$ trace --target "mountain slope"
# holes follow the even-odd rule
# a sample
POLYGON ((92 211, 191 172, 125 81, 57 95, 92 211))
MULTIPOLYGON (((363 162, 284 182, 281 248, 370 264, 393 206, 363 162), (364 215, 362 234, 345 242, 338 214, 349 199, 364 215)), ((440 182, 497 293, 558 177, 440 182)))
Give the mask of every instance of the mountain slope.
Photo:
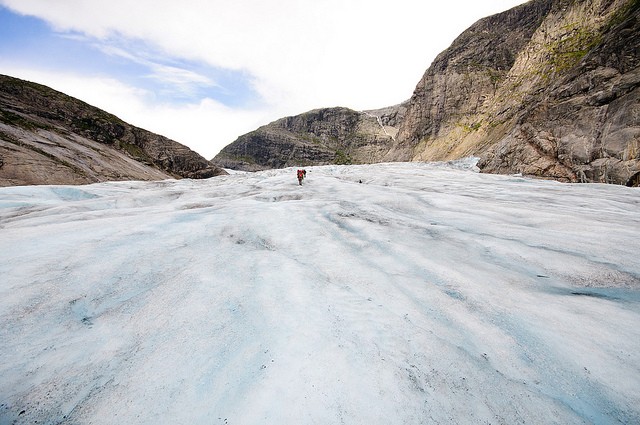
POLYGON ((326 108, 314 110, 295 116, 283 118, 242 136, 222 150, 212 161, 222 167, 251 171, 292 166, 302 166, 332 164, 358 164, 379 162, 390 148, 397 132, 397 124, 402 118, 405 108, 404 104, 379 110, 358 112, 347 108, 326 108))
POLYGON ((189 148, 167 138, 130 125, 110 114, 64 94, 38 84, 0 75, 0 186, 40 184, 80 184, 114 180, 154 180, 185 177, 192 178, 205 178, 225 173, 189 148))

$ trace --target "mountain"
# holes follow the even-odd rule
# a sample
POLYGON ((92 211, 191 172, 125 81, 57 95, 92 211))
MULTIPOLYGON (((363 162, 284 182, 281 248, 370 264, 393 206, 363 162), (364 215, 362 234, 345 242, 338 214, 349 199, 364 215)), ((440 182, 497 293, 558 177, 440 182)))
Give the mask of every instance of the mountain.
POLYGON ((205 178, 227 173, 192 150, 172 140, 131 125, 106 112, 45 86, 11 77, 0 75, 0 186, 48 184, 81 184, 115 180, 158 180, 172 178, 205 178))
MULTIPOLYGON (((393 124, 393 139, 383 144, 376 143, 376 158, 356 157, 363 162, 396 161, 440 161, 472 156, 481 157, 479 165, 484 173, 516 173, 573 182, 604 182, 637 186, 640 182, 640 125, 639 100, 640 0, 534 0, 505 12, 479 20, 462 34, 436 58, 417 85, 409 101, 402 105, 403 112, 393 124)), ((268 167, 276 165, 264 157, 263 146, 275 146, 263 126, 261 143, 245 144, 242 153, 245 162, 255 162, 268 167)), ((323 124, 308 123, 307 127, 331 127, 334 123, 327 119, 323 124)), ((290 154, 287 164, 297 163, 297 151, 290 154)), ((347 141, 351 135, 343 133, 342 138, 347 141)), ((302 135, 293 134, 299 142, 302 135)), ((306 156, 303 162, 314 162, 306 156)), ((327 162, 326 154, 319 162, 327 162)), ((366 152, 366 145, 357 148, 366 152)), ((225 151, 234 152, 234 146, 225 151)), ((322 114, 315 115, 323 121, 322 114)), ((242 137, 232 145, 243 141, 242 137)))
POLYGON ((640 117, 638 113, 640 74, 638 0, 594 1, 535 0, 524 5, 479 21, 461 35, 448 50, 439 55, 419 83, 409 103, 406 119, 400 126, 398 141, 386 159, 419 160, 440 160, 475 154, 482 158, 479 165, 486 172, 521 173, 567 181, 593 181, 636 185, 640 168, 640 117))
POLYGON ((380 162, 394 142, 397 131, 396 125, 402 118, 407 105, 399 105, 379 110, 358 112, 344 107, 317 109, 295 116, 283 118, 264 126, 252 132, 239 137, 235 142, 225 147, 212 161, 222 167, 250 171, 298 166, 333 164, 358 164, 380 162))

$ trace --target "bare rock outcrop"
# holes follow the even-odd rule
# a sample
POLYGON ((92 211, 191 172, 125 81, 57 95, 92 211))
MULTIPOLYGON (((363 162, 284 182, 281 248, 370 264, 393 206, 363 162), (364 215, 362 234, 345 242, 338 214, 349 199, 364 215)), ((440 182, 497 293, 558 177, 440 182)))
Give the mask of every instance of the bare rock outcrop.
POLYGON ((292 166, 301 166, 335 164, 355 164, 379 162, 389 149, 397 132, 396 124, 402 120, 405 106, 400 105, 377 110, 359 112, 346 108, 328 108, 313 110, 303 114, 280 119, 242 136, 222 150, 212 161, 222 167, 251 171, 292 166))
POLYGON ((167 138, 131 125, 106 112, 64 94, 41 85, 6 76, 0 76, 0 186, 43 184, 82 184, 113 180, 155 180, 173 178, 205 178, 227 173, 188 148, 167 138))
MULTIPOLYGON (((553 80, 545 89, 529 94, 525 99, 527 107, 511 130, 484 154, 481 164, 484 170, 491 172, 519 172, 570 181, 615 183, 637 186, 640 173, 640 51, 640 2, 632 1, 616 6, 617 2, 595 2, 583 5, 574 18, 583 17, 582 23, 557 41, 553 68, 548 71, 553 80), (588 6, 600 8, 588 10, 588 6)), ((567 16, 557 17, 567 22, 567 16)))
POLYGON ((435 60, 418 85, 410 101, 405 120, 400 126, 397 142, 386 156, 386 160, 448 160, 472 155, 481 157, 479 164, 483 172, 518 173, 573 182, 602 182, 633 185, 637 183, 640 166, 639 144, 640 126, 639 101, 639 0, 534 0, 503 13, 480 20, 465 32, 435 60))

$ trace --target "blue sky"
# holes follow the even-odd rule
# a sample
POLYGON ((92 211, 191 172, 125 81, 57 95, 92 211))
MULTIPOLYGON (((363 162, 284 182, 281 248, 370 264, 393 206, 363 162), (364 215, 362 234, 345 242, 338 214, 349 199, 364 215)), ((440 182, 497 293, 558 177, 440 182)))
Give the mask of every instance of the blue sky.
POLYGON ((258 0, 138 0, 133 3, 127 0, 0 0, 0 73, 44 84, 106 110, 133 124, 164 135, 188 146, 209 159, 239 136, 280 117, 297 114, 319 107, 344 106, 358 110, 379 108, 399 103, 409 98, 418 81, 436 55, 447 47, 461 32, 478 19, 520 4, 523 0, 495 0, 432 2, 409 0, 397 0, 393 5, 379 0, 281 0, 277 2, 258 0))
POLYGON ((164 55, 142 40, 133 40, 115 36, 105 40, 99 40, 74 31, 64 32, 55 31, 41 19, 17 14, 0 5, 0 56, 43 69, 69 69, 89 75, 104 74, 147 91, 155 102, 188 103, 207 97, 214 99, 229 107, 239 107, 249 105, 259 98, 250 85, 250 76, 244 72, 212 67, 202 62, 185 60, 164 55))

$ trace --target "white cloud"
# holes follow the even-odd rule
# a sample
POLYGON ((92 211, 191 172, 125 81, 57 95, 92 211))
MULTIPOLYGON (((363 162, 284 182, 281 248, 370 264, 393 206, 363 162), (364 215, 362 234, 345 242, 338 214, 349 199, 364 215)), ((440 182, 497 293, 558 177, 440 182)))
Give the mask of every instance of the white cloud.
POLYGON ((172 87, 172 91, 178 91, 186 97, 192 97, 196 92, 198 87, 205 86, 212 87, 218 85, 213 81, 207 77, 186 69, 154 63, 149 63, 152 72, 147 77, 155 80, 166 86, 172 87))
MULTIPOLYGON (((111 38, 139 41, 168 57, 201 62, 210 66, 242 71, 250 76, 257 92, 262 95, 273 116, 276 112, 294 114, 318 107, 342 105, 358 109, 376 108, 398 103, 409 98, 416 84, 435 56, 449 45, 457 35, 478 19, 516 5, 523 0, 489 0, 481 1, 451 0, 444 2, 401 0, 391 3, 374 0, 281 0, 275 3, 256 0, 187 0, 179 2, 172 0, 112 0, 108 2, 93 0, 57 0, 54 7, 50 0, 0 0, 13 10, 43 18, 60 31, 76 31, 106 42, 111 38)), ((157 66, 151 75, 179 84, 216 84, 195 71, 157 66)), ((198 111, 204 109, 220 113, 216 108, 190 105, 198 111)), ((118 54, 140 57, 137 53, 122 49, 118 54)), ((232 142, 237 134, 224 143, 232 142)))
POLYGON ((150 106, 141 110, 137 114, 140 118, 140 126, 149 129, 185 144, 208 159, 212 158, 224 147, 236 139, 239 135, 247 133, 268 122, 277 118, 274 113, 273 117, 268 110, 241 110, 229 108, 211 99, 206 98, 198 103, 179 106, 163 104, 150 106))
POLYGON ((149 69, 149 73, 145 77, 155 80, 163 85, 173 87, 173 89, 184 93, 187 97, 194 94, 197 88, 202 86, 211 87, 217 86, 217 83, 210 78, 199 73, 187 69, 169 65, 161 64, 153 61, 150 57, 154 57, 151 53, 137 52, 135 54, 128 50, 117 45, 118 43, 110 44, 104 43, 92 43, 97 49, 110 56, 116 56, 141 65, 149 69))
POLYGON ((125 85, 117 80, 105 77, 94 77, 66 72, 59 72, 48 70, 31 69, 0 60, 0 68, 9 75, 46 85, 57 90, 115 114, 120 115, 112 109, 108 109, 109 106, 115 107, 116 104, 122 104, 116 108, 126 115, 130 111, 136 111, 142 108, 145 103, 145 99, 153 96, 145 90, 125 85))

